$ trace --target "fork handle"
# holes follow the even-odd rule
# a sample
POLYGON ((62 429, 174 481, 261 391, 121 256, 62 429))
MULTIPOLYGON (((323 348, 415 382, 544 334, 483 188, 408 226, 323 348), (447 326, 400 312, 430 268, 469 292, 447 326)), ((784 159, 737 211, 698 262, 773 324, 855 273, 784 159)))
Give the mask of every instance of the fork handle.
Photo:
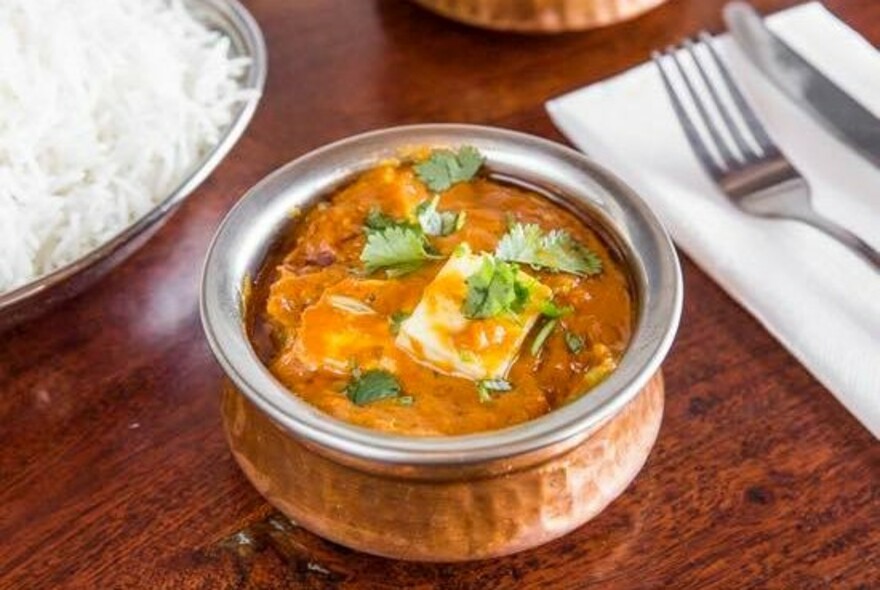
POLYGON ((805 207, 798 212, 795 218, 820 230, 834 238, 857 254, 877 271, 880 272, 880 252, 851 231, 819 214, 810 207, 805 207))

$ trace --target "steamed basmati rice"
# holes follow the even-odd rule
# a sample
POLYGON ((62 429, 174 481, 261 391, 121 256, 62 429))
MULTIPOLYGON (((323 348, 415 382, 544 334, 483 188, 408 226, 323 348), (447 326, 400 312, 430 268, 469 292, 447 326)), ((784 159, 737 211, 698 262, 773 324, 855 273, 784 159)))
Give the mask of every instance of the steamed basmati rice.
POLYGON ((236 103, 252 96, 253 90, 242 89, 239 79, 249 65, 247 59, 230 57, 229 39, 197 22, 178 1, 162 0, 3 0, 0 4, 0 294, 74 260, 107 241, 166 197, 204 153, 216 144, 232 118, 236 103))

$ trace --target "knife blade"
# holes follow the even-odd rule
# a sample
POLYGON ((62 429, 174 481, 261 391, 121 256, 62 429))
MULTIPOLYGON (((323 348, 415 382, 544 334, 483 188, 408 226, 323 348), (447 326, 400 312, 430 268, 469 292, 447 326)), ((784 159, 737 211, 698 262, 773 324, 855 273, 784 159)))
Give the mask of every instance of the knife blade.
POLYGON ((750 59, 773 83, 839 139, 854 149, 880 169, 880 120, 792 49, 769 29, 755 10, 746 2, 731 2, 724 7, 723 17, 733 37, 741 49, 750 59))

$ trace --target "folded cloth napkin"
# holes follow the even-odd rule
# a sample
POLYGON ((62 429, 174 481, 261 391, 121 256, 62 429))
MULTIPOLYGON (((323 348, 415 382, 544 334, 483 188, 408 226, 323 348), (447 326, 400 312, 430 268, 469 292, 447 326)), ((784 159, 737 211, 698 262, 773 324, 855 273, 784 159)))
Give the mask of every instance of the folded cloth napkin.
MULTIPOLYGON (((680 248, 769 330, 876 437, 880 438, 880 276, 860 259, 822 233, 798 222, 753 218, 735 208, 702 171, 683 134, 654 65, 649 62, 610 79, 550 101, 546 106, 557 127, 580 149, 621 176, 656 210, 680 248)), ((759 73, 726 35, 716 41, 720 51, 774 140, 811 183, 814 208, 880 248, 880 171, 832 137, 759 73)), ((880 53, 818 3, 809 3, 769 16, 768 25, 785 41, 874 113, 880 115, 880 53)))

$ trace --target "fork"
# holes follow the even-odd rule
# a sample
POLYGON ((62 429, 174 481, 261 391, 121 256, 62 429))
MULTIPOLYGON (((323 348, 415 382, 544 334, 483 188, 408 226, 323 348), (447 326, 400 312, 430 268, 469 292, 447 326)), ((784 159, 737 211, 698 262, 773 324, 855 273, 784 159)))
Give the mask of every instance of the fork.
POLYGON ((734 204, 747 213, 762 217, 796 220, 814 227, 833 237, 859 255, 880 272, 880 252, 849 230, 817 213, 812 207, 809 184, 778 148, 748 103, 713 45, 713 38, 703 30, 696 42, 688 38, 681 44, 695 66, 689 75, 678 50, 670 45, 662 54, 655 50, 651 57, 658 68, 675 113, 698 160, 709 175, 734 204), (677 90, 665 61, 671 61, 686 91, 677 90), (694 117, 686 107, 688 96, 698 116, 694 117), (714 66, 716 76, 710 76, 709 63, 714 66), (721 98, 726 88, 728 100, 721 98), (714 118, 709 110, 718 114, 714 118))

